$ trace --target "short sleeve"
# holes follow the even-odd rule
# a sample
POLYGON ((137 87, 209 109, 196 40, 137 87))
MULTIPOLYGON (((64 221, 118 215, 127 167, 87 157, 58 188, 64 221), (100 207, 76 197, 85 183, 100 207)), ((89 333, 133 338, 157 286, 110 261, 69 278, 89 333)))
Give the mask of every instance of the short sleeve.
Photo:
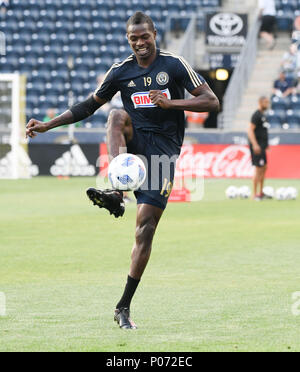
POLYGON ((258 124, 259 126, 259 114, 260 113, 256 112, 252 115, 251 122, 251 123, 257 126, 258 124))
POLYGON ((110 101, 113 97, 119 90, 119 89, 115 80, 115 75, 114 64, 108 71, 104 77, 103 81, 97 89, 96 88, 95 94, 100 98, 110 101))
POLYGON ((205 79, 200 75, 196 72, 193 69, 185 59, 179 56, 178 60, 175 74, 177 82, 182 85, 185 89, 191 93, 194 90, 205 83, 205 79))

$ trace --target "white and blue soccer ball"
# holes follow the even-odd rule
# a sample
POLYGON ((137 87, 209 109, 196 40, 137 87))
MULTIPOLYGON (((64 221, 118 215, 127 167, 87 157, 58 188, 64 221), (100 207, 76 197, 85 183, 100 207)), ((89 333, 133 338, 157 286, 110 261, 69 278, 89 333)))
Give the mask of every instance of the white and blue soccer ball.
POLYGON ((273 187, 269 186, 265 186, 263 189, 263 192, 266 197, 270 199, 273 199, 275 196, 275 191, 273 187))
POLYGON ((235 186, 230 186, 226 189, 225 193, 227 198, 231 199, 235 199, 239 197, 239 189, 235 186))
POLYGON ((296 200, 298 196, 298 190, 294 187, 288 187, 286 190, 287 199, 290 200, 296 200))
POLYGON ((146 177, 146 168, 142 160, 137 156, 129 153, 125 153, 119 155, 113 159, 109 165, 108 170, 108 177, 111 183, 113 189, 117 190, 128 191, 134 191, 140 188, 145 181, 146 177))
POLYGON ((251 191, 249 187, 247 186, 243 186, 238 189, 239 198, 240 197, 242 199, 246 199, 250 198, 251 194, 251 191))
POLYGON ((287 189, 283 187, 276 189, 276 193, 275 195, 276 199, 280 201, 287 200, 287 189))

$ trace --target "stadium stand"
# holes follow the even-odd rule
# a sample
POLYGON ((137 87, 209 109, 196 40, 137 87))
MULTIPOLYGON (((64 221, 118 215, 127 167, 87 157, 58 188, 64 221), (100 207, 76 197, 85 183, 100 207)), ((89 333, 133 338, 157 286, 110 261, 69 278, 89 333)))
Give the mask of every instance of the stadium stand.
MULTIPOLYGON (((7 54, 1 58, 0 73, 7 73, 19 72, 27 75, 27 104, 26 113, 28 118, 33 116, 42 120, 48 107, 56 107, 60 113, 68 107, 68 96, 70 89, 74 94, 74 100, 77 101, 90 94, 97 87, 97 76, 104 73, 115 62, 126 58, 131 52, 125 37, 125 24, 129 16, 136 10, 142 10, 148 13, 154 20, 159 34, 158 43, 160 43, 166 30, 166 19, 172 14, 185 16, 189 13, 202 9, 214 8, 220 6, 220 0, 115 0, 108 1, 102 0, 29 0, 25 2, 21 0, 11 0, 9 8, 4 17, 0 18, 0 30, 5 31, 7 44, 7 54), (74 59, 74 68, 70 69, 67 62, 71 55, 74 59)), ((102 126, 106 123, 106 115, 100 113, 86 123, 88 128, 102 126)))
MULTIPOLYGON (((292 35, 290 49, 283 55, 281 66, 281 70, 285 75, 287 80, 292 88, 291 93, 286 97, 282 97, 275 94, 272 96, 271 103, 271 110, 268 119, 271 128, 296 129, 300 129, 300 93, 299 89, 300 75, 300 31, 295 30, 292 35)), ((289 3, 286 1, 284 6, 294 6, 296 2, 294 1, 289 3)))

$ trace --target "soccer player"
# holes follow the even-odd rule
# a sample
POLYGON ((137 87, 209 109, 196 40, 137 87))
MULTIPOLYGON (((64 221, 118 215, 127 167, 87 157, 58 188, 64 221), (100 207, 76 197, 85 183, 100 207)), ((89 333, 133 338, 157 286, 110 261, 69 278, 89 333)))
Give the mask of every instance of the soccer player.
POLYGON ((248 136, 253 166, 255 166, 255 172, 253 180, 253 199, 260 202, 264 197, 263 190, 265 178, 267 167, 267 159, 266 150, 268 147, 268 130, 266 124, 266 119, 265 112, 269 109, 270 105, 270 101, 267 97, 263 96, 259 98, 259 106, 257 111, 253 115, 251 119, 248 130, 248 136))
MULTIPOLYGON (((83 120, 91 115, 120 91, 125 110, 112 110, 108 119, 107 140, 109 156, 115 158, 121 151, 141 155, 147 160, 149 181, 158 178, 158 187, 150 187, 136 191, 137 211, 135 243, 132 250, 130 270, 124 292, 116 307, 114 318, 122 329, 133 329, 137 327, 130 318, 130 304, 148 262, 151 253, 153 237, 168 200, 172 188, 175 166, 172 160, 167 168, 159 167, 159 174, 154 174, 151 164, 152 157, 163 156, 173 159, 178 157, 183 142, 185 126, 184 119, 184 110, 199 112, 207 112, 220 109, 218 99, 201 76, 196 73, 183 58, 161 50, 156 47, 156 38, 157 32, 151 18, 142 12, 137 12, 127 21, 127 39, 134 53, 120 63, 114 64, 107 73, 102 83, 92 96, 85 101, 74 106, 60 116, 46 123, 31 119, 27 125, 27 135, 32 138, 39 132, 44 132, 55 127, 83 120), (195 97, 184 99, 184 88, 195 97)), ((117 218, 124 214, 123 192, 116 190, 98 190, 91 188, 86 192, 95 205, 108 210, 117 218)))

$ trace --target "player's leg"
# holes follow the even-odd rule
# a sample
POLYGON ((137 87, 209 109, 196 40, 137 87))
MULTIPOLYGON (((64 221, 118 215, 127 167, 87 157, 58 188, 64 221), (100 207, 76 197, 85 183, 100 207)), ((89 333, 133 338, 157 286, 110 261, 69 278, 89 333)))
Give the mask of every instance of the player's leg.
MULTIPOLYGON (((108 120, 107 138, 108 152, 110 160, 120 154, 120 152, 126 152, 126 143, 132 140, 133 136, 133 129, 130 117, 124 110, 113 109, 110 114, 108 120)), ((94 188, 89 188, 87 191, 87 195, 92 202, 100 208, 104 208, 106 209, 117 218, 124 215, 125 205, 123 198, 123 194, 121 191, 111 190, 98 190, 94 188)))
POLYGON ((149 260, 152 248, 152 243, 154 235, 160 219, 163 213, 163 209, 147 204, 138 204, 137 213, 135 243, 132 250, 131 259, 131 264, 126 286, 122 297, 116 307, 115 318, 121 328, 130 329, 134 329, 136 327, 130 318, 130 304, 141 278, 149 260))
POLYGON ((261 195, 262 191, 262 187, 263 183, 262 182, 264 174, 264 167, 259 166, 255 166, 255 171, 253 179, 253 198, 256 199, 261 195), (259 193, 257 192, 259 189, 259 193))
POLYGON ((265 177, 267 169, 267 165, 266 164, 262 167, 261 172, 260 188, 260 195, 264 196, 263 190, 265 181, 265 177))
POLYGON ((126 111, 119 109, 113 109, 110 113, 108 120, 107 139, 108 153, 111 158, 113 158, 120 154, 120 150, 121 151, 125 152, 126 144, 133 139, 133 129, 130 116, 128 115, 126 111))
POLYGON ((153 238, 157 227, 161 217, 163 213, 163 209, 147 204, 139 204, 137 211, 136 231, 135 242, 131 256, 130 276, 136 279, 140 279, 145 269, 149 259, 151 253, 152 245, 153 238))

